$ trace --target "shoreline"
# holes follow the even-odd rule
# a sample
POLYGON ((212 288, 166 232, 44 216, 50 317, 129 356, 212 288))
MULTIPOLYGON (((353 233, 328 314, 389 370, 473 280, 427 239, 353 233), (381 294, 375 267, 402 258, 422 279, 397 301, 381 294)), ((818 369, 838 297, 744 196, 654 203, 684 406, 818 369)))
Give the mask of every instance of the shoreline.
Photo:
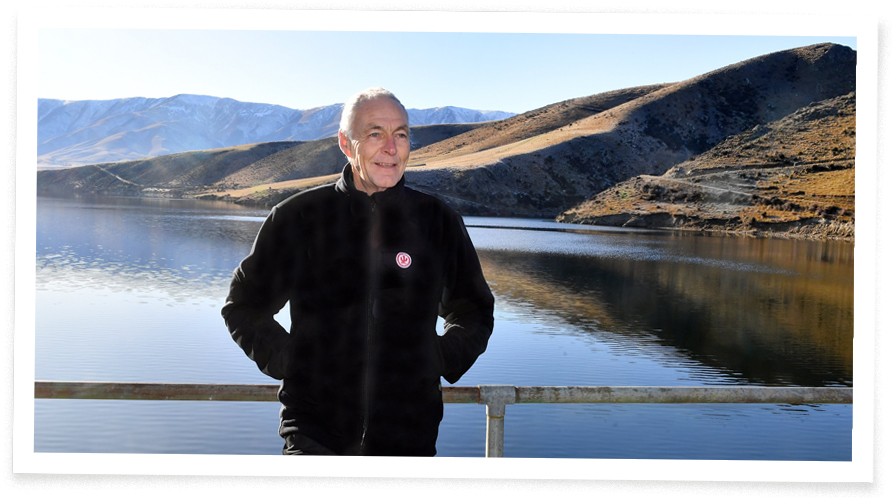
MULTIPOLYGON (((840 235, 816 233, 806 233, 789 230, 755 229, 724 229, 690 226, 664 226, 648 223, 637 223, 636 227, 626 223, 635 217, 629 217, 625 223, 593 223, 586 220, 577 220, 561 221, 561 214, 556 216, 547 215, 542 217, 570 227, 582 225, 588 226, 653 230, 710 236, 730 236, 756 238, 814 241, 831 241, 855 243, 855 235, 840 235)), ((207 192, 193 193, 169 191, 165 194, 145 195, 130 195, 122 193, 109 195, 92 192, 73 192, 69 193, 37 192, 38 197, 75 198, 94 197, 152 199, 177 199, 227 203, 250 208, 271 208, 282 200, 304 189, 263 191, 263 196, 247 196, 235 197, 228 194, 222 195, 207 192)), ((489 215, 498 218, 516 218, 520 216, 489 215)), ((462 216, 483 216, 480 214, 462 213, 459 209, 462 216)), ((670 213, 664 213, 671 217, 670 213)))

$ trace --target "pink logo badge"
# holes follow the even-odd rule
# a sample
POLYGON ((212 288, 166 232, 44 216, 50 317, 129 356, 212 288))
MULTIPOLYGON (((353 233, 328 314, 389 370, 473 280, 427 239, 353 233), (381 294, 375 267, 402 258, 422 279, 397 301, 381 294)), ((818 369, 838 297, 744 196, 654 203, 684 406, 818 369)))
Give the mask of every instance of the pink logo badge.
POLYGON ((412 263, 412 259, 409 254, 403 252, 399 252, 396 257, 396 261, 398 266, 405 269, 409 267, 412 263))

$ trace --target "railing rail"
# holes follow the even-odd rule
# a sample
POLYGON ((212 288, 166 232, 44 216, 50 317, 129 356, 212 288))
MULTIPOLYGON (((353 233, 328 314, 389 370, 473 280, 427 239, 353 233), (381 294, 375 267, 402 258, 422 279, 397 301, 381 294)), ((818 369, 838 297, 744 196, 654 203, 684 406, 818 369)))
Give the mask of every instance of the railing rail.
MULTIPOLYGON (((442 388, 444 403, 474 403, 486 405, 487 423, 486 457, 499 457, 503 455, 503 422, 506 405, 520 403, 753 403, 776 404, 853 404, 853 388, 841 387, 767 387, 745 386, 649 387, 572 386, 562 387, 518 387, 510 385, 482 385, 475 387, 446 386, 442 388)), ((262 384, 211 384, 36 381, 34 397, 38 399, 99 399, 146 400, 243 401, 277 401, 278 385, 262 384)))

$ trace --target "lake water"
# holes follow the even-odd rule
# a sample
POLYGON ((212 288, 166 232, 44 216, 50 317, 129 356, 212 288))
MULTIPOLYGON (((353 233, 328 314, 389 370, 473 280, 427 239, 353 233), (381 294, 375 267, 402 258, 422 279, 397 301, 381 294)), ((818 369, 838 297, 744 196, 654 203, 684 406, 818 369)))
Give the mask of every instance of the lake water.
MULTIPOLYGON (((691 386, 714 385, 794 386, 853 386, 854 245, 849 243, 776 240, 570 226, 546 221, 467 217, 466 222, 497 301, 496 326, 487 351, 457 385, 510 384, 521 386, 691 386)), ((231 340, 219 314, 233 269, 246 254, 267 211, 217 203, 177 200, 103 199, 84 200, 37 198, 35 378, 39 380, 219 383, 271 383, 231 340)), ((639 459, 803 460, 851 461, 852 405, 773 405, 521 404, 506 407, 504 456, 639 459)), ((46 400, 35 400, 35 452, 279 454, 278 403, 162 401, 46 400)), ((447 403, 438 444, 438 456, 484 456, 485 406, 447 403)), ((288 326, 286 312, 277 316, 288 326)))

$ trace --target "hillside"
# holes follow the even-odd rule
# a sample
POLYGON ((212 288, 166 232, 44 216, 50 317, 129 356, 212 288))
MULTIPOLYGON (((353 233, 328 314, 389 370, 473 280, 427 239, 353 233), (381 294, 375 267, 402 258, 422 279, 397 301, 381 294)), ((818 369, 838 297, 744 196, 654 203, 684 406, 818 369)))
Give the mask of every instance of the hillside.
MULTIPOLYGON (((617 183, 639 175, 661 175, 674 166, 710 149, 727 137, 781 118, 812 102, 835 97, 855 90, 856 53, 849 48, 831 44, 822 44, 771 54, 741 62, 683 82, 664 86, 627 102, 553 130, 507 144, 460 153, 448 151, 429 159, 424 148, 412 156, 411 162, 425 158, 426 167, 407 171, 408 183, 443 196, 464 212, 471 214, 510 216, 553 217, 617 183)), ((462 134, 452 140, 462 140, 462 134)))
POLYGON ((472 130, 413 151, 411 163, 425 162, 427 160, 437 159, 442 161, 468 154, 516 143, 552 131, 641 97, 662 88, 667 85, 652 85, 608 92, 596 95, 568 100, 547 106, 506 119, 477 127, 472 130))
POLYGON ((45 194, 86 194, 148 196, 169 196, 178 197, 196 189, 196 185, 203 186, 230 175, 269 156, 290 148, 302 148, 315 142, 272 142, 211 150, 173 154, 142 160, 37 171, 37 192, 45 194))
MULTIPOLYGON (((117 195, 181 197, 185 196, 226 197, 225 192, 246 189, 251 192, 263 191, 265 195, 273 192, 268 185, 330 175, 340 172, 346 162, 335 137, 305 142, 272 142, 198 151, 185 152, 138 160, 37 171, 37 189, 39 193, 50 194, 84 193, 117 195)), ((413 145, 424 147, 430 144, 476 128, 482 123, 431 125, 410 128, 413 145)))
POLYGON ((843 96, 811 104, 780 120, 765 124, 728 138, 710 150, 676 166, 662 176, 642 175, 618 184, 558 216, 560 222, 652 228, 671 228, 735 232, 762 235, 853 239, 855 224, 855 167, 856 95, 852 92, 843 96))

